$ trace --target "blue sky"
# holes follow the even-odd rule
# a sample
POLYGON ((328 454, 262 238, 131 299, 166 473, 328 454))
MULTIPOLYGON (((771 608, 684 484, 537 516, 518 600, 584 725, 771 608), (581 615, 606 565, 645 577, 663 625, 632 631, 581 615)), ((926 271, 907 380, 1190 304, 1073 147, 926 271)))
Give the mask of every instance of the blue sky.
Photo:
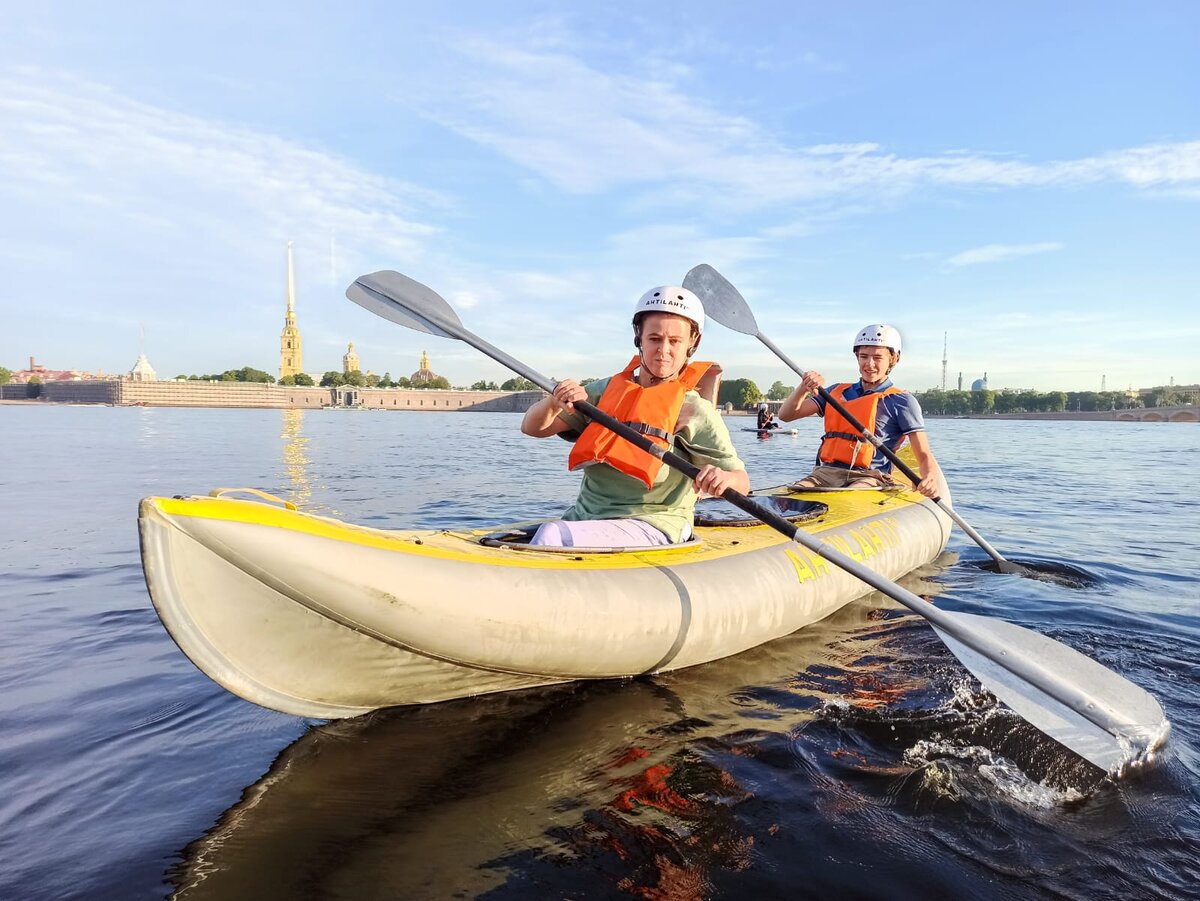
MULTIPOLYGON (((988 372, 991 387, 1079 390, 1198 382, 1200 247, 1200 5, 1191 2, 1089 3, 594 3, 304 3, 6 3, 0 39, 0 365, 22 369, 31 354, 48 367, 128 371, 144 325, 146 353, 162 377, 252 365, 276 373, 285 299, 286 241, 295 241, 298 314, 309 372, 335 369, 352 340, 366 369, 407 375, 427 348, 435 369, 460 385, 510 374, 466 345, 409 332, 352 305, 342 291, 358 273, 395 268, 441 292, 471 330, 550 377, 609 375, 627 361, 631 305, 647 287, 678 282, 693 264, 710 262, 742 290, 763 332, 801 364, 836 378, 851 374, 850 337, 869 321, 893 322, 907 339, 897 382, 918 390, 941 384, 943 335, 948 335, 948 388, 988 372)), ((700 354, 765 387, 797 381, 759 342, 712 326, 700 354)))

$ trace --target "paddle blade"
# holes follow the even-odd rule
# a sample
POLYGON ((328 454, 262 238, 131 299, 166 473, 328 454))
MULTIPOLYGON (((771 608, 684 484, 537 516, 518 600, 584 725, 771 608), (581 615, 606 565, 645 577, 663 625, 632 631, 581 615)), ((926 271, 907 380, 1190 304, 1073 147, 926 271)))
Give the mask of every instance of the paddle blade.
POLYGON ((457 314, 441 296, 426 286, 398 272, 385 270, 358 277, 346 290, 346 296, 352 301, 384 318, 406 327, 441 337, 457 338, 461 336, 462 326, 457 314))
POLYGON ((704 307, 706 316, 731 329, 747 335, 757 336, 759 331, 755 318, 747 303, 735 287, 710 265, 702 263, 692 268, 685 277, 683 286, 697 295, 704 307))
POLYGON ((1111 775, 1120 775, 1126 768, 1149 760, 1153 752, 1165 742, 1171 728, 1158 702, 1148 692, 1096 661, 1051 638, 1002 620, 958 612, 952 614, 953 631, 933 625, 936 632, 960 661, 1000 700, 1038 729, 1111 775), (1070 706, 1034 682, 1070 684, 1076 691, 1070 706), (972 647, 974 634, 1005 647, 1004 654, 986 656, 972 647), (1033 669, 1046 673, 1051 679, 1034 679, 1013 673, 1033 669))

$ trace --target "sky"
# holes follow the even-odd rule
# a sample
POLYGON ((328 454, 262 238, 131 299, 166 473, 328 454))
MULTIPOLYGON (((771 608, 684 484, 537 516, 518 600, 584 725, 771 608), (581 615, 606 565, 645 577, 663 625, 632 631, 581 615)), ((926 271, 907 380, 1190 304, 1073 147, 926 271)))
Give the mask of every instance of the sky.
MULTIPOLYGON (((1200 5, 1188 0, 1074 4, 925 2, 577 3, 548 2, 114 3, 0 0, 0 366, 127 372, 143 348, 161 378, 251 366, 277 374, 286 300, 286 242, 295 242, 296 306, 307 372, 337 369, 351 340, 366 370, 407 376, 427 349, 434 370, 459 386, 512 374, 465 343, 409 331, 347 301, 343 290, 359 274, 393 268, 441 293, 471 331, 550 379, 598 377, 620 370, 633 352, 629 320, 635 300, 651 286, 678 284, 696 263, 712 264, 745 296, 761 332, 799 364, 836 380, 854 376, 851 338, 866 323, 894 323, 906 340, 895 382, 916 391, 942 385, 953 388, 988 373, 989 387, 1076 391, 1200 383, 1200 5)), ((710 323, 698 355, 761 387, 799 380, 761 342, 710 323)))

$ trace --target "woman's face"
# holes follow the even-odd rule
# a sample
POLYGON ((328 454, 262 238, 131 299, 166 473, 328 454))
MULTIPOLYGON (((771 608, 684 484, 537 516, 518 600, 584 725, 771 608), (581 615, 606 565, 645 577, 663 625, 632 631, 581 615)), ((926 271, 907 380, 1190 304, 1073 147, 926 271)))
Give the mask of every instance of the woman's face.
POLYGON ((641 355, 644 368, 657 379, 665 379, 676 375, 687 363, 689 350, 692 344, 692 323, 683 317, 666 313, 650 313, 643 318, 641 324, 641 355))

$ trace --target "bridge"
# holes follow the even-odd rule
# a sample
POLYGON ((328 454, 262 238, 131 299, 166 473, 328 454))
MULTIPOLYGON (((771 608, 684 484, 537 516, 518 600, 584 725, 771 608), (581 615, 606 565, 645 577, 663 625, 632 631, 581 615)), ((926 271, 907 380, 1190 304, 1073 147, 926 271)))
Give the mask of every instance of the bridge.
POLYGON ((1110 418, 1119 421, 1130 421, 1153 422, 1163 421, 1172 422, 1200 422, 1200 406, 1192 405, 1177 405, 1160 407, 1111 411, 1110 418))

